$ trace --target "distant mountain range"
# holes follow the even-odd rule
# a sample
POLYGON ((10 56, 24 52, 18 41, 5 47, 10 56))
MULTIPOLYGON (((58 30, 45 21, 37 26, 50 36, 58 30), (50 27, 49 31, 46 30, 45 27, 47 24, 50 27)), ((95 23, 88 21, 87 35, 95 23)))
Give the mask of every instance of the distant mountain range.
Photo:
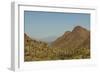
POLYGON ((40 40, 48 43, 52 43, 53 41, 57 39, 57 36, 47 36, 49 37, 41 38, 40 40))
MULTIPOLYGON (((55 37, 55 38, 53 36, 51 39, 54 39, 56 38, 56 40, 55 41, 51 40, 52 41, 50 45, 49 46, 47 42, 40 41, 35 39, 30 38, 25 32, 24 37, 24 50, 25 48, 24 53, 24 61, 35 61, 48 60, 52 60, 67 59, 79 59, 90 58, 90 31, 80 26, 76 26, 72 31, 68 31, 64 32, 64 34, 63 35, 58 37, 58 38, 55 37)), ((46 41, 50 41, 50 39, 49 40, 46 41)))

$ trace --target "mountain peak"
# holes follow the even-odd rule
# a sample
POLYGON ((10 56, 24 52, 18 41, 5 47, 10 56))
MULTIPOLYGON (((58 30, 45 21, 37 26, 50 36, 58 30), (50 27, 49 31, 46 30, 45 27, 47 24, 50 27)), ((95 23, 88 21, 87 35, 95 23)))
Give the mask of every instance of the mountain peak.
POLYGON ((73 32, 79 32, 80 30, 80 32, 84 31, 88 31, 86 29, 80 26, 76 26, 72 31, 73 32))
POLYGON ((76 26, 73 30, 79 30, 84 28, 80 26, 76 26))
POLYGON ((63 34, 66 35, 67 35, 71 32, 69 31, 67 31, 63 34))

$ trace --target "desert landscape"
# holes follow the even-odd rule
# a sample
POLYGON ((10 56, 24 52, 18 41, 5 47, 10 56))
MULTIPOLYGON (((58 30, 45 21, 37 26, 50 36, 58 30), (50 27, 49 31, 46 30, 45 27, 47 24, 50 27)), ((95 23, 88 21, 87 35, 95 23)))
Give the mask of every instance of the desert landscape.
POLYGON ((28 34, 24 33, 24 61, 28 61, 26 62, 33 61, 39 61, 54 60, 64 60, 79 59, 89 59, 91 57, 90 54, 90 30, 88 30, 85 28, 81 26, 75 26, 72 31, 68 31, 64 32, 62 36, 58 36, 58 38, 54 40, 53 41, 48 43, 43 41, 34 39, 29 36, 28 34))

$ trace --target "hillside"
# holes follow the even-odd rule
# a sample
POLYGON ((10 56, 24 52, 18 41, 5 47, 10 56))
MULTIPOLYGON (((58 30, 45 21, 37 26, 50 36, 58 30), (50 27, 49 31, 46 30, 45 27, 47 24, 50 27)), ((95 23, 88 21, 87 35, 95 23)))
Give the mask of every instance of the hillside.
POLYGON ((35 39, 31 39, 25 32, 24 37, 24 61, 34 61, 49 60, 57 60, 72 59, 85 59, 90 58, 90 31, 89 31, 86 29, 80 26, 75 27, 72 31, 67 31, 61 36, 51 43, 51 45, 50 45, 47 43, 42 41, 38 41, 35 39))
POLYGON ((82 45, 84 48, 89 48, 90 34, 90 32, 84 28, 80 26, 75 27, 72 31, 67 31, 63 34, 65 35, 63 35, 57 39, 53 42, 52 43, 51 45, 54 47, 63 48, 81 48, 82 45), (85 46, 85 42, 86 44, 88 46, 85 46))
POLYGON ((36 60, 34 61, 39 60, 44 60, 46 57, 46 59, 49 58, 48 55, 48 53, 50 49, 47 48, 49 48, 47 44, 47 43, 35 40, 36 39, 31 39, 28 35, 24 34, 24 48, 25 46, 24 51, 24 60, 27 61, 32 61, 36 60))

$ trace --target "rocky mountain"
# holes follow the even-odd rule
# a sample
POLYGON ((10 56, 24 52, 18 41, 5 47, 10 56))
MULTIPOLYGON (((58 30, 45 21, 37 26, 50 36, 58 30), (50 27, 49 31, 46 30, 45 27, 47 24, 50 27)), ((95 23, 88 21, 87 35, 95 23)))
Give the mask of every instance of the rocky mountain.
POLYGON ((72 31, 67 31, 61 36, 54 41, 50 44, 49 44, 45 42, 30 38, 25 32, 24 36, 24 61, 34 61, 49 60, 57 60, 72 59, 85 59, 90 58, 90 31, 80 26, 76 26, 72 31))
POLYGON ((90 46, 90 32, 86 29, 80 26, 76 26, 72 31, 67 31, 60 37, 54 41, 51 45, 51 46, 61 48, 88 48, 89 50, 90 46))

